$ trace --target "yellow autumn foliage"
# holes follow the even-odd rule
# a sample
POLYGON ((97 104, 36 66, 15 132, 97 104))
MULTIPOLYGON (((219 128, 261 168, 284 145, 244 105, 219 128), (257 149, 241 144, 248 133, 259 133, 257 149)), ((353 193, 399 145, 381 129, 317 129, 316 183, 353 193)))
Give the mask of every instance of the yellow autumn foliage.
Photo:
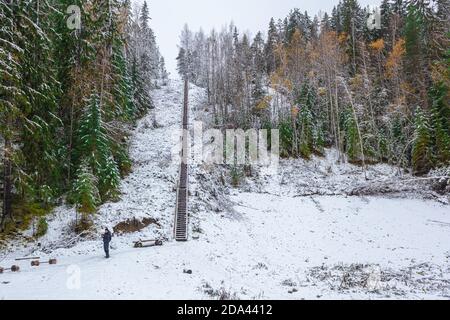
POLYGON ((321 96, 326 96, 327 94, 327 89, 324 87, 319 87, 318 90, 318 94, 321 96))
POLYGON ((271 88, 276 90, 280 84, 281 81, 280 77, 277 72, 275 72, 270 75, 270 86, 271 88))
POLYGON ((340 44, 344 44, 348 39, 348 34, 344 32, 343 32, 341 33, 340 33, 338 37, 338 41, 340 44))
POLYGON ((258 110, 266 110, 270 105, 272 101, 272 96, 265 96, 256 106, 255 108, 258 110))
POLYGON ((379 53, 385 48, 385 44, 383 39, 379 39, 369 44, 370 49, 377 53, 379 53))
POLYGON ((292 91, 293 89, 293 84, 291 80, 287 79, 285 79, 283 83, 283 85, 287 90, 292 91))
POLYGON ((444 83, 448 87, 450 87, 450 70, 447 65, 446 63, 438 62, 433 65, 431 69, 431 75, 434 83, 438 83, 440 82, 444 83))
POLYGON ((278 71, 271 74, 270 79, 270 87, 274 89, 275 90, 284 89, 288 91, 290 91, 293 89, 293 85, 291 81, 283 76, 281 70, 278 70, 278 71))
POLYGON ((409 95, 413 95, 416 90, 412 85, 405 81, 403 81, 400 85, 401 91, 409 95))
POLYGON ((357 90, 357 89, 362 87, 364 83, 364 80, 362 75, 361 74, 357 74, 357 75, 349 80, 349 84, 350 84, 353 90, 357 90))
POLYGON ((294 106, 291 108, 291 112, 292 118, 296 118, 297 117, 300 110, 298 106, 294 106))
POLYGON ((401 37, 395 44, 387 59, 386 64, 386 75, 389 79, 393 78, 396 74, 402 59, 402 58, 406 52, 405 44, 405 40, 401 37))

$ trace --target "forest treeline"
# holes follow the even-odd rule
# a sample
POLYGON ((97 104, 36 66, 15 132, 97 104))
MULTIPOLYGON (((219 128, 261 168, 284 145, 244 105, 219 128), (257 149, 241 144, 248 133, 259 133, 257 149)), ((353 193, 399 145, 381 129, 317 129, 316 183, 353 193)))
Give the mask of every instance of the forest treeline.
POLYGON ((215 124, 224 127, 280 129, 282 156, 308 158, 313 154, 322 154, 325 147, 336 146, 342 159, 361 164, 384 162, 410 169, 416 174, 424 174, 437 167, 450 164, 450 124, 449 89, 450 56, 449 41, 450 2, 446 0, 383 0, 380 7, 381 28, 370 28, 367 22, 372 11, 361 7, 356 0, 343 0, 328 14, 312 17, 296 8, 284 19, 270 21, 267 36, 259 31, 253 38, 247 33, 242 33, 232 24, 219 31, 213 30, 207 35, 201 30, 195 34, 186 26, 182 32, 178 62, 179 73, 194 83, 207 89, 215 124))
MULTIPOLYGON (((168 77, 152 30, 149 25, 149 9, 146 3, 140 8, 133 9, 129 0, 0 0, 0 141, 2 145, 0 185, 3 203, 1 222, 2 231, 7 225, 15 227, 14 221, 24 223, 28 216, 39 215, 58 201, 64 194, 84 217, 94 212, 99 204, 116 197, 121 176, 126 175, 131 167, 127 147, 127 133, 135 121, 153 107, 150 90, 168 77), (81 18, 80 28, 70 28, 77 17, 81 18), (78 8, 81 14, 77 16, 75 11, 67 10, 70 6, 78 8)), ((45 219, 41 223, 45 228, 45 219)))

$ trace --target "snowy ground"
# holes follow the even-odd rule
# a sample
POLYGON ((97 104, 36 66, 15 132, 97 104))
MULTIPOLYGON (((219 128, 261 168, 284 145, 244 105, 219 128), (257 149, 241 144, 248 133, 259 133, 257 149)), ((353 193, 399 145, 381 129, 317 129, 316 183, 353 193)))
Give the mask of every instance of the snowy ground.
MULTIPOLYGON (((19 273, 0 274, 0 299, 216 299, 225 295, 241 299, 432 299, 450 299, 450 207, 444 204, 448 198, 438 197, 440 202, 416 197, 421 188, 407 183, 409 177, 399 178, 397 170, 384 165, 371 167, 368 182, 357 167, 334 164, 335 154, 330 150, 325 158, 310 162, 296 161, 283 161, 278 175, 270 177, 262 173, 246 182, 240 189, 230 189, 219 178, 224 172, 220 170, 207 171, 204 167, 191 168, 192 195, 191 200, 191 241, 182 244, 171 241, 175 196, 173 189, 177 175, 177 165, 170 161, 171 132, 179 127, 181 122, 182 82, 172 81, 170 86, 154 92, 156 124, 152 115, 140 121, 133 137, 130 151, 134 162, 133 173, 122 182, 122 201, 103 205, 96 224, 113 226, 132 217, 155 219, 159 225, 153 224, 139 232, 115 238, 111 260, 104 260, 100 240, 91 238, 64 249, 71 236, 66 225, 74 218, 72 209, 62 207, 56 210, 51 221, 49 234, 42 239, 40 249, 35 242, 25 247, 11 247, 0 256, 0 265, 4 267, 14 264, 13 257, 30 254, 58 258, 58 265, 33 269, 23 262, 19 273), (170 239, 161 248, 132 249, 132 240, 159 237, 170 239), (367 196, 367 187, 376 185, 381 190, 377 196, 367 196), (388 192, 395 193, 395 197, 383 195, 388 192)), ((204 99, 203 91, 192 86, 190 106, 201 112, 204 99)))

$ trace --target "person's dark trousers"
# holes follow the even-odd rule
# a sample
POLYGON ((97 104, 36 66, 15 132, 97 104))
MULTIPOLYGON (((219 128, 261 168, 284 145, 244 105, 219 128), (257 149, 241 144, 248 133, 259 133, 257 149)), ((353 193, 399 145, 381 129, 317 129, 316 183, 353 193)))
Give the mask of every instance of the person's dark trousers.
POLYGON ((106 255, 106 259, 107 258, 111 257, 109 255, 109 243, 106 243, 105 241, 104 246, 104 250, 106 255))

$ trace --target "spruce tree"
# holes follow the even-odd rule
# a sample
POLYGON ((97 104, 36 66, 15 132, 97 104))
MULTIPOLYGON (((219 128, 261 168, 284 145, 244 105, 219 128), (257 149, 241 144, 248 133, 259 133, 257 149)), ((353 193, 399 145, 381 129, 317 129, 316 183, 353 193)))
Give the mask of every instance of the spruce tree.
POLYGON ((8 218, 13 220, 12 203, 13 182, 18 173, 23 172, 22 170, 13 170, 13 167, 19 167, 20 163, 13 163, 17 156, 18 151, 14 146, 14 142, 20 132, 20 128, 24 121, 24 114, 26 110, 30 108, 30 101, 24 89, 25 83, 21 68, 21 64, 25 55, 25 51, 21 45, 23 45, 23 35, 18 32, 17 16, 22 8, 14 4, 0 0, 0 19, 1 23, 0 32, 0 135, 3 141, 2 151, 3 165, 3 172, 1 172, 4 187, 2 215, 0 222, 0 231, 4 229, 8 218))
POLYGON ((152 79, 156 79, 158 76, 159 60, 160 58, 158 50, 154 33, 149 24, 150 19, 148 6, 145 0, 139 18, 139 25, 140 29, 139 36, 139 43, 140 47, 138 51, 139 53, 139 67, 141 71, 142 75, 145 80, 144 85, 146 91, 151 91, 153 84, 152 79))
POLYGON ((282 122, 279 124, 280 144, 280 155, 285 158, 286 158, 292 155, 293 145, 293 138, 294 134, 293 129, 291 123, 287 122, 282 122))
POLYGON ((44 1, 21 1, 16 5, 19 10, 17 28, 19 33, 25 35, 19 43, 25 51, 21 61, 22 84, 23 88, 31 107, 23 114, 26 118, 21 136, 23 157, 27 165, 25 172, 33 173, 29 182, 32 189, 36 190, 36 197, 39 198, 39 190, 46 189, 54 190, 56 195, 61 190, 63 177, 59 150, 62 142, 58 134, 58 129, 61 128, 62 123, 58 116, 58 100, 61 95, 60 85, 57 79, 56 63, 53 59, 54 41, 57 36, 51 26, 57 15, 52 9, 49 3, 44 1))
POLYGON ((301 156, 306 159, 310 159, 311 155, 314 150, 314 144, 313 140, 314 136, 314 130, 313 117, 309 107, 305 104, 300 107, 299 118, 298 117, 299 127, 299 140, 300 146, 299 148, 301 156))
POLYGON ((148 43, 142 40, 143 35, 142 28, 148 28, 148 24, 149 18, 146 12, 148 8, 144 9, 144 13, 127 21, 128 28, 130 33, 130 38, 128 43, 127 60, 128 67, 131 80, 133 97, 134 104, 137 110, 137 114, 139 117, 145 114, 149 110, 154 108, 153 102, 150 93, 150 85, 154 79, 149 77, 147 65, 151 62, 147 60, 150 55, 144 52, 148 52, 148 43))
POLYGON ((188 70, 187 55, 186 50, 182 47, 180 47, 178 56, 177 57, 177 69, 178 73, 182 76, 183 79, 186 79, 188 76, 188 70))
POLYGON ((114 109, 118 110, 116 116, 121 118, 125 121, 133 121, 137 118, 138 114, 133 95, 133 87, 132 82, 124 55, 124 47, 122 41, 116 41, 116 42, 113 48, 113 53, 112 62, 114 74, 113 83, 113 89, 114 103, 118 106, 114 109))
POLYGON ((277 66, 276 55, 275 51, 277 46, 279 42, 279 36, 277 28, 275 24, 275 21, 272 17, 269 24, 268 37, 265 48, 265 57, 267 74, 270 74, 275 71, 277 66))
POLYGON ((145 85, 145 79, 142 73, 140 67, 139 60, 135 55, 131 59, 131 80, 133 91, 133 97, 134 103, 137 109, 138 116, 142 116, 150 109, 154 108, 153 102, 150 95, 150 91, 148 90, 148 86, 145 85))
POLYGON ((21 63, 24 59, 25 51, 16 43, 23 42, 23 35, 17 32, 17 27, 15 19, 17 7, 4 1, 0 1, 0 19, 2 23, 0 30, 0 113, 0 133, 4 139, 10 140, 15 132, 15 128, 13 123, 21 120, 23 116, 23 110, 30 107, 30 102, 26 93, 23 89, 24 81, 21 71, 21 63))
POLYGON ((312 109, 316 102, 316 98, 314 94, 313 90, 307 82, 302 87, 300 95, 297 100, 300 110, 299 109, 298 120, 299 141, 300 145, 299 148, 301 156, 307 159, 311 158, 311 155, 315 150, 318 143, 317 139, 318 139, 320 135, 315 133, 317 132, 315 123, 313 117, 312 109))
POLYGON ((160 65, 159 63, 160 69, 160 76, 162 83, 163 86, 166 86, 168 83, 169 78, 169 74, 167 71, 164 57, 161 57, 160 60, 160 65))
POLYGON ((434 86, 430 91, 430 98, 432 101, 432 122, 435 141, 435 154, 437 163, 441 165, 446 165, 450 163, 450 108, 448 100, 448 89, 443 82, 434 86))
POLYGON ((97 207, 100 202, 100 194, 97 186, 99 181, 92 171, 88 159, 83 159, 76 173, 76 178, 73 183, 72 196, 73 200, 76 204, 77 211, 82 214, 84 219, 86 219, 88 215, 96 212, 97 207))
POLYGON ((357 45, 364 27, 365 27, 365 21, 363 12, 358 4, 357 0, 343 0, 341 8, 340 16, 342 24, 342 31, 345 35, 347 39, 346 44, 346 52, 351 62, 351 74, 354 75, 358 72, 357 68, 358 66, 357 61, 360 55, 359 45, 357 45))
POLYGON ((109 138, 103 118, 103 113, 100 107, 100 97, 95 93, 91 95, 89 103, 81 120, 78 132, 79 142, 78 156, 82 159, 87 159, 88 163, 94 175, 98 178, 100 194, 103 200, 107 199, 116 192, 120 175, 117 163, 113 160, 112 147, 115 142, 109 138))
POLYGON ((429 117, 424 111, 419 108, 416 111, 415 121, 415 125, 414 140, 412 154, 412 164, 414 173, 419 175, 428 173, 433 166, 433 143, 432 130, 429 117))
POLYGON ((345 132, 345 147, 346 153, 350 161, 358 161, 360 154, 360 144, 357 126, 353 112, 351 108, 347 108, 343 114, 343 121, 345 132))
POLYGON ((118 194, 118 190, 120 182, 120 171, 117 163, 111 153, 104 161, 104 162, 99 173, 99 189, 102 196, 103 201, 116 198, 118 194))
POLYGON ((341 7, 341 3, 337 6, 333 7, 330 20, 330 26, 332 29, 333 30, 339 34, 342 32, 342 26, 341 7))

